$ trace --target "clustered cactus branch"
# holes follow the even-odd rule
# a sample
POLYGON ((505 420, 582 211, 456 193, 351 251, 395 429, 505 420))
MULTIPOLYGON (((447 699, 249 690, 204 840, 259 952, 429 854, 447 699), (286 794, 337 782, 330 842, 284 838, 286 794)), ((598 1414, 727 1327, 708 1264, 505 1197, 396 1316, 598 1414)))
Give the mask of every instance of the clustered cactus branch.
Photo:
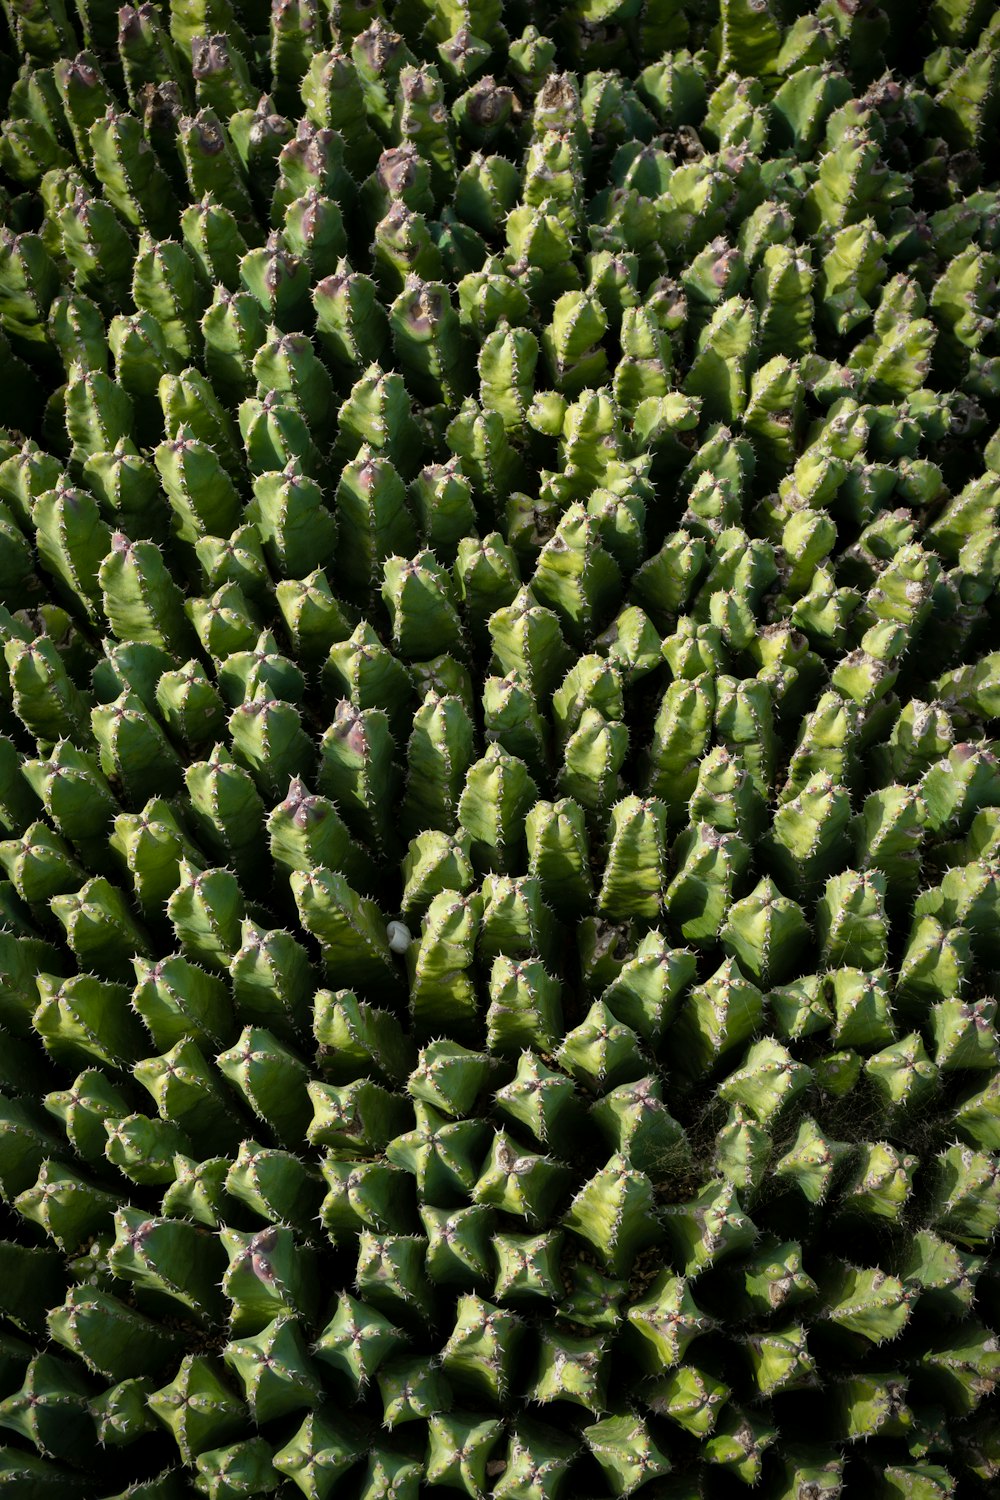
POLYGON ((985 0, 575 0, 0 0, 0 1495, 22 1500, 412 1499, 438 1490, 496 1500, 726 1500, 749 1487, 769 1500, 988 1500, 1000 1483, 1000 746, 1000 14, 985 0))

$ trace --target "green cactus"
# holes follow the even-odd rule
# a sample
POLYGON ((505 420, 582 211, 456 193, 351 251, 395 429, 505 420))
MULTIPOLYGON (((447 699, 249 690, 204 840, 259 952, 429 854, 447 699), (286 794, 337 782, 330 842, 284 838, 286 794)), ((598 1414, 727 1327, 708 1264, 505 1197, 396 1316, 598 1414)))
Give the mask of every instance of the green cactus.
POLYGON ((77 862, 69 845, 44 822, 36 821, 28 826, 19 838, 7 840, 0 844, 0 860, 19 897, 29 905, 44 903, 52 896, 79 888, 85 872, 77 862))
POLYGON ((164 1216, 190 1219, 211 1229, 218 1229, 224 1210, 224 1185, 228 1160, 223 1157, 211 1157, 199 1162, 178 1152, 173 1161, 174 1179, 166 1185, 161 1205, 164 1216))
POLYGON ((233 653, 220 664, 218 673, 220 688, 233 708, 262 697, 285 700, 290 703, 299 703, 305 694, 305 676, 299 667, 280 652, 276 638, 271 631, 262 631, 252 651, 233 653))
MULTIPOLYGON (((36 1182, 17 1195, 15 1201, 21 1214, 35 1221, 63 1248, 73 1249, 84 1237, 88 1225, 100 1224, 114 1199, 102 1200, 105 1196, 69 1172, 63 1172, 53 1161, 41 1161, 36 1182)), ((16 1151, 17 1147, 27 1148, 23 1165, 12 1159, 5 1164, 5 1192, 16 1186, 21 1174, 30 1175, 29 1159, 36 1153, 30 1148, 37 1146, 40 1151, 44 1144, 43 1134, 14 1106, 4 1123, 7 1147, 16 1151)))
POLYGON ((32 1018, 32 1025, 50 1052, 68 1059, 87 1062, 94 1058, 117 1069, 141 1056, 142 1034, 128 1007, 127 991, 124 986, 83 973, 65 979, 47 974, 37 975, 39 1004, 32 1018))
POLYGON ((136 1372, 157 1373, 176 1356, 178 1341, 152 1319, 142 1316, 112 1295, 93 1288, 74 1287, 68 1292, 65 1304, 51 1312, 48 1319, 50 1332, 55 1340, 83 1360, 92 1371, 116 1381, 136 1378, 136 1372), (140 1352, 145 1344, 147 1355, 140 1352))
POLYGON ((185 1355, 174 1379, 151 1394, 148 1403, 150 1411, 170 1432, 177 1444, 184 1462, 191 1463, 211 1446, 238 1434, 245 1416, 243 1404, 221 1378, 213 1361, 202 1355, 185 1355))
POLYGON ((233 1046, 215 1058, 221 1073, 238 1091, 254 1114, 283 1142, 298 1143, 303 1138, 310 1111, 305 1085, 306 1071, 298 1057, 264 1028, 247 1026, 233 1046))
POLYGON ((220 1269, 221 1250, 207 1230, 180 1220, 147 1218, 139 1210, 119 1209, 115 1216, 115 1241, 109 1252, 108 1263, 115 1277, 153 1292, 184 1309, 199 1321, 215 1322, 221 1311, 222 1303, 216 1279, 220 1269))
POLYGON ((54 1354, 38 1354, 27 1366, 21 1386, 0 1404, 0 1418, 5 1426, 34 1444, 42 1456, 62 1458, 70 1457, 77 1442, 93 1441, 94 1429, 87 1403, 88 1387, 76 1368, 54 1354))
POLYGON ((984 0, 937 0, 904 17, 898 6, 582 3, 517 18, 497 4, 176 0, 168 7, 4 0, 0 137, 0 364, 9 406, 0 439, 0 1191, 7 1215, 0 1251, 0 1486, 15 1494, 414 1496, 429 1486, 504 1497, 706 1496, 756 1484, 770 1497, 987 1495, 995 1481, 998 1032, 990 979, 997 965, 998 660, 990 644, 1000 557, 997 304, 997 24, 984 0))
POLYGON ((132 995, 132 1006, 143 1021, 156 1044, 167 1049, 188 1035, 200 1045, 220 1043, 229 1039, 233 1031, 232 1011, 228 993, 223 981, 178 953, 152 963, 140 958, 134 960, 137 983, 132 995))

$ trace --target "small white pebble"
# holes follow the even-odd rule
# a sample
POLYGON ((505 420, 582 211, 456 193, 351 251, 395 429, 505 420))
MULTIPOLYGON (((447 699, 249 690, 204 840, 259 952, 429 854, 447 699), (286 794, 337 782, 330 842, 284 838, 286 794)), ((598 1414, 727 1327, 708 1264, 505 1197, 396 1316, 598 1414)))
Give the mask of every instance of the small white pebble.
POLYGON ((394 920, 387 924, 386 933, 389 947, 392 952, 399 954, 405 953, 412 941, 412 936, 407 926, 400 921, 394 920))

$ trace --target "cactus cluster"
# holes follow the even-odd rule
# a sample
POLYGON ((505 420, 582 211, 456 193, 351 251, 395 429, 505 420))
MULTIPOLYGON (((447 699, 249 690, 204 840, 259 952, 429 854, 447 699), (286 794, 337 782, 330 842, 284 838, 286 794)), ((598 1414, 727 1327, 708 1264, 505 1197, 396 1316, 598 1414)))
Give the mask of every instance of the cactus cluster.
POLYGON ((501 1500, 726 1500, 749 1487, 769 1500, 986 1500, 1000 1481, 1000 1058, 995 993, 1000 969, 1000 300, 1000 14, 985 0, 575 0, 0 0, 0 645, 0 1495, 24 1500, 170 1500, 176 1496, 405 1500, 442 1491, 501 1500))

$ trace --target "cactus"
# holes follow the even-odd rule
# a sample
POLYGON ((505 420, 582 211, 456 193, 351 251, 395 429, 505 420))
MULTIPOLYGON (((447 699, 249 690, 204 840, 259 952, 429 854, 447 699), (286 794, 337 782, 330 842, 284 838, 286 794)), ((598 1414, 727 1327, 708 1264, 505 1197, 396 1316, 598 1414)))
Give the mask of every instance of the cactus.
POLYGON ((210 1360, 201 1355, 186 1355, 172 1380, 151 1393, 148 1403, 150 1411, 171 1433, 185 1462, 192 1463, 199 1454, 209 1449, 212 1444, 238 1435, 244 1415, 244 1406, 222 1379, 210 1360))
POLYGON ((177 1340, 171 1337, 151 1319, 142 1317, 115 1298, 97 1289, 70 1288, 64 1307, 53 1309, 49 1316, 49 1326, 54 1339, 82 1359, 90 1369, 113 1380, 133 1379, 138 1369, 150 1374, 163 1370, 178 1350, 177 1340), (151 1355, 148 1359, 138 1352, 136 1344, 146 1342, 151 1355))
POLYGON ((4 1425, 34 1444, 43 1457, 67 1457, 76 1442, 93 1440, 93 1424, 87 1404, 87 1385, 76 1368, 55 1355, 39 1354, 27 1366, 21 1387, 6 1397, 0 1409, 4 1425))
POLYGON ((64 1251, 71 1252, 104 1225, 105 1218, 115 1205, 112 1195, 105 1194, 68 1170, 61 1169, 51 1160, 42 1163, 36 1182, 19 1195, 16 1201, 19 1213, 39 1224, 64 1251))
POLYGON ((1000 1049, 991 980, 997 965, 1000 656, 991 647, 1000 551, 996 20, 983 0, 936 0, 903 17, 899 6, 577 3, 526 18, 496 4, 176 0, 168 7, 4 0, 0 179, 0 368, 9 400, 0 439, 0 1271, 0 1486, 13 1494, 411 1497, 435 1487, 506 1500, 653 1494, 687 1500, 756 1485, 769 1497, 989 1495, 996 1480, 1000 1049))

